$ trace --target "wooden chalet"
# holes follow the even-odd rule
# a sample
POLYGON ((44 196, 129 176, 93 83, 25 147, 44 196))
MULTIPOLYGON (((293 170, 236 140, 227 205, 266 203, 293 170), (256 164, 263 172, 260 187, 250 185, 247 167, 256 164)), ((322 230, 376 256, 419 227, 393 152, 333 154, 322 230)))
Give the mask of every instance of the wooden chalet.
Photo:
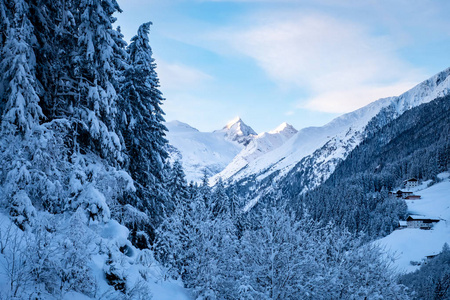
POLYGON ((419 183, 418 179, 414 178, 410 178, 410 179, 404 181, 405 188, 410 188, 417 187, 419 183))
POLYGON ((412 193, 414 192, 398 190, 397 192, 389 192, 389 194, 388 194, 390 198, 400 198, 407 199, 405 198, 409 196, 414 194, 412 193))
POLYGON ((432 228, 433 224, 438 222, 441 220, 437 219, 428 218, 421 216, 409 216, 406 221, 407 221, 407 228, 417 228, 421 229, 428 230, 432 228))
POLYGON ((426 258, 427 261, 431 260, 438 256, 439 254, 440 253, 437 254, 427 255, 426 258))

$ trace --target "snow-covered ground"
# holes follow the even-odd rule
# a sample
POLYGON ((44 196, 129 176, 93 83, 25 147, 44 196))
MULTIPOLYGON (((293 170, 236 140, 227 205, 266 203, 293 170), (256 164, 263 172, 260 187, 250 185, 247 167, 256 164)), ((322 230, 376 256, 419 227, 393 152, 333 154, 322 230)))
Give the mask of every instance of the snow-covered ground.
POLYGON ((421 196, 422 198, 418 200, 406 200, 408 207, 408 212, 412 215, 419 215, 442 220, 433 226, 432 230, 425 230, 408 228, 396 230, 389 235, 381 239, 376 242, 395 258, 394 265, 398 272, 411 272, 416 270, 420 267, 416 265, 411 265, 410 261, 417 262, 421 262, 429 255, 439 254, 445 242, 450 244, 450 184, 449 173, 443 173, 438 176, 444 180, 426 189, 426 183, 416 188, 411 189, 416 194, 421 196))

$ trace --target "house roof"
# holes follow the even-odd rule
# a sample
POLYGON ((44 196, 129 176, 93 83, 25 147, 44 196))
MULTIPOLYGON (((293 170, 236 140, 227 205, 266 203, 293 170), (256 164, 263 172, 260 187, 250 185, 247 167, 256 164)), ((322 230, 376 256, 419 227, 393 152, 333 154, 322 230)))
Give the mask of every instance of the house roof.
POLYGON ((410 195, 406 196, 406 199, 411 198, 421 199, 420 198, 422 197, 419 195, 410 195))
POLYGON ((415 182, 419 181, 415 178, 411 178, 404 181, 405 182, 415 182))
POLYGON ((407 221, 423 221, 434 222, 438 222, 441 220, 433 218, 429 218, 422 216, 410 216, 412 215, 408 216, 407 221))
POLYGON ((414 192, 409 191, 405 191, 399 190, 395 193, 400 194, 411 194, 414 192))

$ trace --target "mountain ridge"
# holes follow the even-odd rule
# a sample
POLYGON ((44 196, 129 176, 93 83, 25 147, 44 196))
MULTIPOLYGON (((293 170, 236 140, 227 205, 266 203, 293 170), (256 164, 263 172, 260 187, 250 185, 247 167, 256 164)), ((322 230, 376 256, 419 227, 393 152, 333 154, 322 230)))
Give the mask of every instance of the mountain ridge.
POLYGON ((216 174, 224 169, 243 150, 249 148, 250 154, 259 150, 262 153, 277 148, 298 131, 291 125, 284 122, 271 131, 258 134, 239 117, 237 117, 229 122, 221 129, 210 132, 202 132, 188 124, 177 120, 164 123, 168 129, 167 138, 169 142, 167 149, 169 153, 169 158, 172 163, 177 160, 181 161, 186 173, 187 180, 199 182, 204 176, 205 172, 207 176, 212 177, 216 174))
POLYGON ((324 147, 322 156, 317 158, 317 166, 321 166, 323 170, 313 175, 321 178, 315 184, 319 184, 332 173, 337 163, 341 160, 369 134, 370 130, 365 130, 369 127, 379 127, 402 114, 406 111, 421 104, 446 95, 450 93, 450 67, 422 82, 399 96, 379 99, 364 107, 336 118, 322 127, 309 127, 302 129, 297 133, 282 146, 275 151, 267 153, 251 162, 234 167, 228 166, 214 178, 216 182, 220 176, 224 181, 236 181, 246 184, 250 181, 260 181, 266 178, 277 181, 291 170, 304 158, 312 155, 315 151, 324 147), (379 124, 370 123, 372 119, 382 111, 386 115, 378 120, 379 124))

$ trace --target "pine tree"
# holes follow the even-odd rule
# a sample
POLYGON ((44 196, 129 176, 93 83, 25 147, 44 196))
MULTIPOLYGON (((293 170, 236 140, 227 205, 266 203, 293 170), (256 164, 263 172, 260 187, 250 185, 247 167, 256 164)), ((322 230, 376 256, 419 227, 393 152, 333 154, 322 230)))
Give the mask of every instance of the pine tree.
POLYGON ((164 113, 161 107, 163 100, 162 94, 159 90, 159 82, 156 71, 156 65, 152 55, 152 50, 149 44, 148 34, 151 22, 140 25, 137 35, 133 37, 127 49, 128 57, 128 63, 122 75, 120 83, 120 113, 117 117, 117 126, 125 145, 128 158, 128 170, 137 184, 136 205, 152 217, 153 224, 148 228, 149 234, 153 235, 153 229, 161 222, 162 218, 173 205, 170 201, 170 197, 164 189, 164 167, 167 154, 164 148, 167 142, 165 138, 164 113))
POLYGON ((225 187, 221 178, 219 180, 215 186, 214 185, 214 190, 211 196, 211 208, 215 216, 220 215, 229 214, 230 210, 230 206, 229 199, 228 195, 226 194, 225 187))
POLYGON ((118 135, 115 131, 116 126, 117 102, 117 83, 116 76, 125 58, 125 53, 123 48, 124 42, 120 39, 120 35, 111 27, 115 20, 112 14, 121 10, 115 0, 80 0, 80 4, 74 8, 80 13, 75 17, 78 22, 78 39, 77 52, 74 59, 75 65, 74 75, 76 76, 78 94, 74 104, 75 117, 80 123, 75 125, 78 136, 76 141, 82 152, 92 152, 106 159, 113 165, 121 165, 124 161, 123 146, 118 135))
MULTIPOLYGON (((9 16, 9 11, 7 4, 6 0, 0 0, 0 49, 3 48, 5 42, 7 37, 7 33, 9 30, 10 23, 9 16)), ((2 94, 1 90, 0 89, 0 94, 2 94)))
MULTIPOLYGON (((182 202, 187 201, 188 195, 188 188, 183 169, 181 164, 178 160, 174 162, 167 176, 167 180, 166 185, 168 194, 170 195, 173 206, 176 206, 182 204, 182 202)), ((170 207, 167 211, 168 215, 172 211, 174 207, 170 207)))
POLYGON ((38 126, 40 121, 44 116, 39 105, 38 84, 35 75, 35 54, 30 44, 33 37, 33 27, 27 15, 29 8, 27 3, 22 0, 15 0, 13 6, 13 20, 7 33, 7 37, 2 52, 2 59, 0 67, 0 71, 3 76, 3 85, 0 103, 6 103, 0 106, 0 112, 2 116, 2 121, 1 125, 4 133, 20 133, 23 135, 38 126))
POLYGON ((238 218, 240 216, 239 215, 243 213, 244 205, 243 201, 240 198, 238 193, 238 189, 236 184, 234 184, 228 189, 229 193, 228 197, 229 199, 229 209, 230 215, 234 220, 238 218))

